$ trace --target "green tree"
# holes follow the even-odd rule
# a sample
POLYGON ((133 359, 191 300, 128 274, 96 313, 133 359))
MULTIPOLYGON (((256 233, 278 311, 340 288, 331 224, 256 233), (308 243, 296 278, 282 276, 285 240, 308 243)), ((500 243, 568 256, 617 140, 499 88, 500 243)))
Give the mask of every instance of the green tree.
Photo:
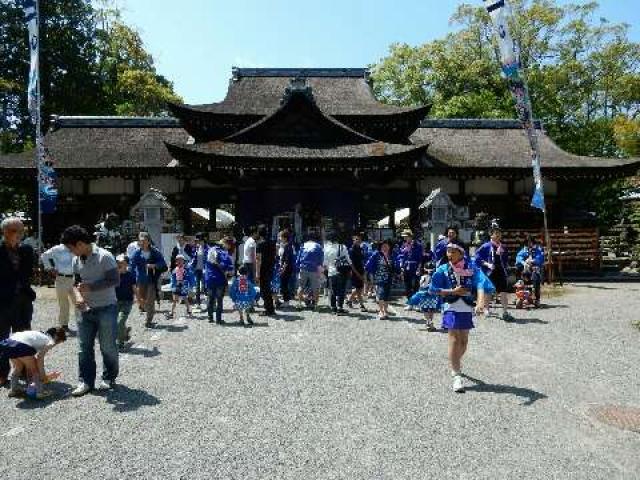
POLYGON ((118 115, 135 115, 148 116, 166 114, 166 102, 178 102, 182 100, 173 92, 173 84, 164 77, 157 74, 152 56, 145 50, 143 41, 137 31, 121 22, 119 11, 106 5, 98 13, 100 28, 97 33, 97 46, 99 53, 98 69, 100 74, 104 96, 110 111, 118 115))
MULTIPOLYGON (((156 72, 152 56, 146 51, 140 35, 121 21, 119 12, 109 0, 104 1, 96 8, 87 0, 57 0, 41 2, 41 64, 42 118, 45 132, 52 114, 67 115, 159 115, 166 112, 166 101, 179 101, 170 82, 156 72)), ((5 152, 20 151, 32 144, 33 129, 30 122, 26 99, 26 88, 29 71, 29 55, 26 24, 19 0, 3 0, 0 4, 0 149, 5 152)))
POLYGON ((640 156, 640 119, 638 118, 633 119, 625 116, 619 116, 614 120, 613 125, 614 135, 617 145, 627 153, 628 155, 636 157, 640 156))
MULTIPOLYGON (((608 156, 618 156, 627 153, 616 140, 613 123, 617 117, 635 118, 640 110, 640 45, 629 40, 627 34, 628 26, 609 22, 596 16, 598 3, 558 5, 554 0, 511 0, 512 15, 511 30, 520 52, 522 64, 526 69, 535 116, 543 121, 550 136, 562 147, 577 154, 608 156)), ((500 74, 497 47, 489 17, 483 6, 462 4, 451 19, 458 29, 444 38, 418 46, 392 44, 389 55, 371 68, 375 94, 383 101, 402 105, 433 104, 432 115, 438 117, 515 118, 515 112, 512 99, 500 74)))

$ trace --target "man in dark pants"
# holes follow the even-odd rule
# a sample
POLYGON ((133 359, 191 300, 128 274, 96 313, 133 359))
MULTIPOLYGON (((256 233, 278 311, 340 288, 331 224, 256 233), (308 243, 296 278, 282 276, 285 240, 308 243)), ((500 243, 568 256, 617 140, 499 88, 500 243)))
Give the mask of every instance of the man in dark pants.
POLYGON ((263 300, 265 310, 263 316, 271 316, 275 315, 275 311, 272 293, 271 283, 276 260, 277 250, 276 243, 268 237, 268 232, 265 226, 259 226, 258 233, 259 240, 256 247, 256 268, 257 276, 256 280, 260 287, 260 294, 263 300))
MULTIPOLYGON (((30 246, 21 243, 24 227, 23 223, 17 218, 11 217, 3 220, 0 226, 3 238, 0 244, 0 340, 6 339, 13 333, 21 331, 30 330, 33 311, 33 302, 35 298, 35 293, 31 286, 34 263, 34 251, 30 246)), ((9 370, 9 361, 3 358, 0 362, 0 386, 6 383, 9 370)))
POLYGON ((285 307, 289 307, 289 303, 293 295, 291 288, 291 278, 294 274, 295 262, 295 258, 293 246, 291 240, 291 233, 287 230, 282 230, 279 235, 280 243, 282 252, 279 259, 281 292, 283 301, 285 307))

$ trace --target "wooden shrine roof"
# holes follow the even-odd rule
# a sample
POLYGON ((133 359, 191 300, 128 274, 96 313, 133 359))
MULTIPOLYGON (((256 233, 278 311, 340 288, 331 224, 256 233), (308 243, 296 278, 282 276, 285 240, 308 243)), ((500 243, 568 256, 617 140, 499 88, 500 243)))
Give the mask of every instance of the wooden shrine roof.
MULTIPOLYGON (((451 167, 462 169, 473 168, 495 169, 506 168, 516 168, 525 169, 531 167, 530 146, 526 135, 518 120, 453 119, 428 119, 423 121, 420 128, 412 135, 411 140, 417 144, 428 144, 428 155, 451 167)), ((579 169, 592 169, 626 167, 635 165, 640 168, 640 158, 606 158, 575 155, 561 149, 542 131, 538 130, 542 169, 567 169, 575 171, 579 169)))
POLYGON ((335 68, 320 69, 298 68, 274 69, 252 69, 234 68, 227 95, 223 101, 209 104, 184 106, 194 110, 221 114, 268 115, 279 107, 283 92, 294 78, 305 78, 312 89, 319 107, 327 114, 332 116, 353 115, 394 115, 423 109, 425 107, 401 107, 383 104, 375 99, 368 81, 368 70, 335 68))
MULTIPOLYGON (((134 170, 165 169, 177 166, 176 162, 165 146, 165 142, 188 147, 189 135, 175 118, 96 117, 59 117, 54 121, 55 127, 46 135, 45 144, 55 161, 55 165, 63 174, 66 169, 91 175, 93 171, 108 169, 115 176, 134 170)), ((530 168, 530 155, 528 141, 516 120, 477 120, 430 119, 425 121, 412 137, 414 144, 427 148, 426 153, 453 172, 519 170, 524 172, 530 168)), ((640 167, 640 159, 604 158, 573 155, 561 149, 547 135, 540 135, 543 170, 560 172, 568 178, 586 176, 597 177, 600 172, 622 172, 626 174, 636 173, 640 167)), ((19 154, 0 155, 0 176, 31 175, 34 163, 33 151, 19 154)), ((254 152, 260 155, 273 155, 277 146, 254 152)), ((352 151, 344 150, 344 154, 353 155, 352 151)), ((439 174, 447 174, 446 168, 439 174)))
POLYGON ((237 161, 246 164, 250 163, 256 166, 256 158, 264 159, 266 167, 281 160, 287 162, 291 160, 340 160, 344 166, 349 166, 346 162, 353 159, 359 159, 373 163, 378 162, 381 158, 396 156, 402 154, 423 152, 428 146, 414 145, 404 145, 377 143, 346 145, 329 148, 309 148, 293 146, 265 145, 231 143, 219 142, 209 142, 204 144, 184 145, 167 144, 174 155, 181 151, 199 154, 220 160, 221 157, 227 157, 233 162, 237 161))
POLYGON ((173 160, 165 147, 164 142, 186 143, 190 136, 181 128, 179 122, 172 118, 102 117, 59 117, 54 123, 54 127, 46 136, 45 144, 57 166, 64 168, 85 169, 104 168, 120 169, 137 168, 164 168, 170 166, 173 160))

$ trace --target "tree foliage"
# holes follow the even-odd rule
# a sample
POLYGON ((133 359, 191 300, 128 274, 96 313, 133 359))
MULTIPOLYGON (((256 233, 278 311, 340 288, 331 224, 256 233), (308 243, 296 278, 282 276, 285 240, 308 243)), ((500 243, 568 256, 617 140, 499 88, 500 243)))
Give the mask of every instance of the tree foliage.
MULTIPOLYGON (((597 2, 559 5, 555 0, 511 0, 512 15, 511 30, 520 52, 522 64, 526 70, 535 115, 543 121, 550 136, 562 147, 577 154, 604 156, 634 155, 630 142, 620 140, 629 137, 627 121, 632 121, 640 115, 640 44, 629 41, 627 34, 628 25, 614 24, 596 16, 597 2)), ((389 54, 373 67, 374 92, 382 101, 400 105, 433 104, 431 115, 437 117, 514 118, 516 113, 505 81, 500 74, 497 47, 489 17, 482 5, 462 4, 450 20, 458 29, 445 37, 419 46, 397 44, 391 45, 389 54)))
MULTIPOLYGON (((41 77, 42 115, 45 131, 50 115, 165 115, 167 101, 181 101, 174 92, 172 83, 157 73, 152 56, 146 50, 138 32, 122 22, 119 12, 109 0, 97 2, 97 7, 85 0, 58 0, 40 2, 41 14, 41 77)), ((29 57, 26 26, 23 12, 19 0, 3 0, 0 4, 0 133, 2 151, 22 151, 31 141, 32 133, 26 101, 26 88, 29 71, 29 57)))

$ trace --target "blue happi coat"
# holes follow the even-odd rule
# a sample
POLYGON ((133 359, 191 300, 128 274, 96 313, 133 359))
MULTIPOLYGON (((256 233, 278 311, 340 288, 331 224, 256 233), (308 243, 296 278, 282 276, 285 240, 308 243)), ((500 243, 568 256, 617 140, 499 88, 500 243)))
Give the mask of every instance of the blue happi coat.
POLYGON ((422 244, 414 239, 410 244, 405 243, 400 248, 397 259, 399 270, 403 272, 405 275, 416 276, 420 274, 419 269, 424 257, 424 250, 422 244))
POLYGON ((187 296, 191 289, 195 287, 195 275, 192 269, 185 265, 185 271, 182 283, 178 282, 175 268, 171 273, 171 277, 170 281, 171 291, 175 294, 182 296, 187 296))
POLYGON ((524 265, 525 261, 531 256, 533 259, 533 264, 538 267, 542 267, 544 264, 544 254, 543 250, 540 246, 536 245, 531 248, 525 246, 517 253, 516 258, 516 265, 524 265))
POLYGON ((452 296, 442 297, 446 308, 446 304, 452 303, 461 298, 465 303, 470 304, 474 303, 478 290, 482 290, 487 294, 491 294, 495 291, 495 287, 485 274, 476 266, 471 262, 465 259, 464 262, 464 271, 468 274, 461 276, 459 284, 453 272, 453 267, 448 263, 442 265, 437 268, 432 277, 429 292, 433 294, 438 294, 443 290, 449 290, 461 286, 471 291, 470 295, 464 297, 452 296))
POLYGON ((235 308, 239 310, 248 310, 253 306, 258 296, 258 292, 254 284, 245 276, 239 276, 234 279, 230 289, 230 297, 234 303, 235 308))
POLYGON ((230 255, 223 249, 217 246, 209 248, 206 259, 204 275, 206 288, 211 288, 223 286, 227 284, 227 278, 226 274, 233 271, 233 261, 230 255), (212 250, 215 251, 215 263, 209 262, 209 254, 212 250))
POLYGON ((486 263, 490 263, 494 265, 494 269, 501 268, 503 271, 506 278, 507 274, 507 270, 509 257, 508 252, 504 244, 501 244, 502 252, 499 256, 495 247, 490 240, 477 249, 475 256, 475 260, 476 266, 482 270, 487 276, 492 272, 486 265, 486 263))

